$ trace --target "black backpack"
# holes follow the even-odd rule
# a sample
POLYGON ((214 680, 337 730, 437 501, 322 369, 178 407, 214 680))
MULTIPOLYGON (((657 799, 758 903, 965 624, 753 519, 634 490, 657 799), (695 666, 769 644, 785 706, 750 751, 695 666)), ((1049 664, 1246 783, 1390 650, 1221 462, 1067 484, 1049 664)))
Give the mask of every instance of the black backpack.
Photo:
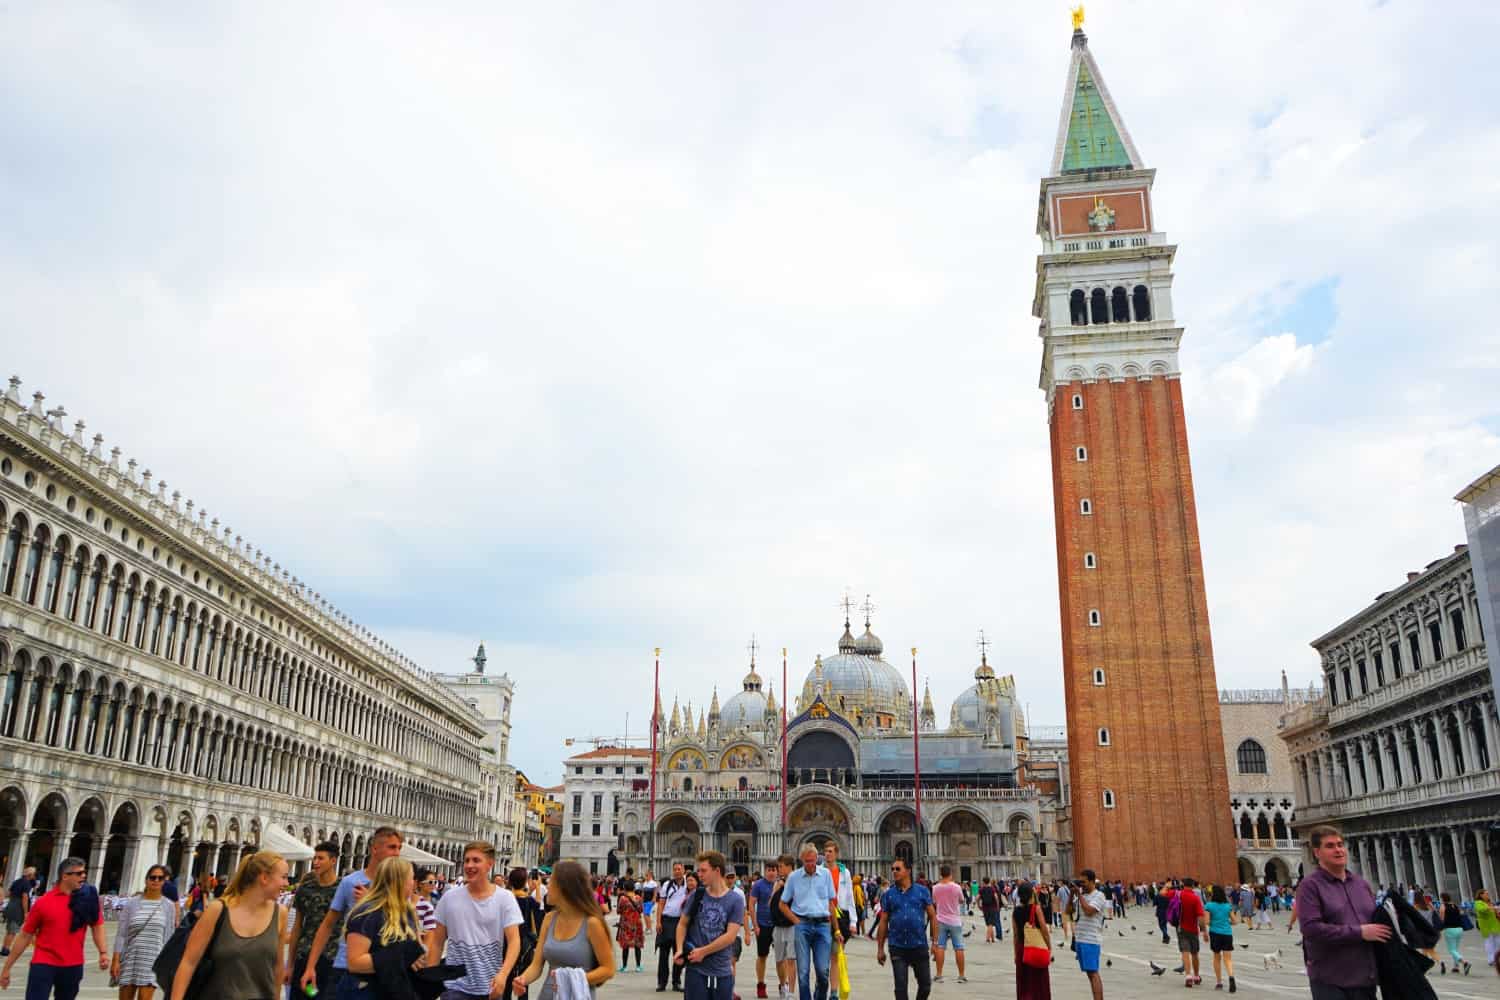
MULTIPOLYGON (((152 970, 164 996, 170 997, 174 980, 184 955, 187 941, 197 921, 191 920, 178 927, 164 945, 153 964, 152 970)), ((221 909, 209 942, 198 962, 184 995, 185 1000, 196 1000, 212 976, 214 967, 213 951, 226 919, 227 905, 221 909)), ((273 919, 280 920, 280 909, 273 919)))

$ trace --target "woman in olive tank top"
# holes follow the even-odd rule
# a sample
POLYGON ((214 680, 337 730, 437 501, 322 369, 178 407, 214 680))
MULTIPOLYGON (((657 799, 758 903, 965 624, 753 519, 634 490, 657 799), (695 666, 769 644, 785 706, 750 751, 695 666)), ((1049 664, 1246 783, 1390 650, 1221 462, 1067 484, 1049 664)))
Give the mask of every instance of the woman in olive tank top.
POLYGON ((170 1000, 182 1000, 195 970, 206 953, 211 956, 213 972, 201 995, 218 1000, 278 1000, 282 975, 282 950, 278 945, 284 932, 285 914, 276 901, 287 885, 288 863, 274 852, 262 851, 244 859, 221 899, 207 905, 189 937, 173 983, 170 1000))

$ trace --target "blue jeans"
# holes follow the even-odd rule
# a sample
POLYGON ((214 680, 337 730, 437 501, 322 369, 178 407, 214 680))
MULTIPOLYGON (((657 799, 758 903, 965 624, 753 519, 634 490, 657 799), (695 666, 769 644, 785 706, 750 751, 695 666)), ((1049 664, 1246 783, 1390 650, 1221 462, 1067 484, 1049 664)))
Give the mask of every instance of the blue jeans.
POLYGON ((83 976, 83 966, 61 966, 33 963, 29 969, 25 992, 26 1000, 49 1000, 49 995, 57 1000, 73 1000, 77 997, 83 976))
POLYGON ((800 1000, 827 1000, 829 989, 829 968, 831 953, 831 927, 826 921, 817 923, 804 919, 795 926, 795 940, 800 1000), (810 965, 816 976, 816 995, 810 988, 810 965))

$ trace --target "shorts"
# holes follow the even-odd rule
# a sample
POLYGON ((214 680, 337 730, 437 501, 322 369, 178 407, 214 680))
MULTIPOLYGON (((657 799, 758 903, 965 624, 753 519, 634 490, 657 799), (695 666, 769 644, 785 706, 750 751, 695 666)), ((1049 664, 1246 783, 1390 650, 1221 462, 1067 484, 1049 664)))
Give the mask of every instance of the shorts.
POLYGON ((795 926, 775 926, 773 930, 774 960, 778 962, 794 961, 796 957, 795 942, 795 926))
POLYGON ((1211 951, 1216 953, 1223 952, 1233 952, 1234 948, 1233 934, 1221 934, 1210 932, 1209 938, 1211 951))
POLYGON ((763 959, 768 956, 772 948, 775 927, 761 925, 757 929, 756 939, 757 947, 757 957, 763 959))
POLYGON ((743 941, 742 936, 737 934, 734 939, 733 944, 733 961, 737 963, 741 957, 743 950, 743 941))
POLYGON ((983 911, 984 923, 989 926, 999 928, 1001 925, 1001 915, 999 909, 995 910, 987 910, 983 911))
POLYGON ((1081 971, 1088 973, 1097 973, 1099 970, 1101 950, 1101 945, 1096 943, 1087 943, 1079 942, 1075 941, 1075 950, 1081 971))
POLYGON ((1182 953, 1197 954, 1200 950, 1200 940, 1198 932, 1191 932, 1178 928, 1177 935, 1178 951, 1182 953))
POLYGON ((955 951, 964 951, 963 934, 963 925, 951 925, 938 923, 938 935, 936 947, 940 949, 947 947, 950 940, 955 951))
POLYGON ((654 908, 654 900, 648 899, 643 901, 642 905, 643 915, 647 917, 651 916, 654 908))
POLYGON ((20 933, 24 922, 24 918, 13 918, 7 915, 5 919, 5 933, 8 935, 15 935, 20 933))

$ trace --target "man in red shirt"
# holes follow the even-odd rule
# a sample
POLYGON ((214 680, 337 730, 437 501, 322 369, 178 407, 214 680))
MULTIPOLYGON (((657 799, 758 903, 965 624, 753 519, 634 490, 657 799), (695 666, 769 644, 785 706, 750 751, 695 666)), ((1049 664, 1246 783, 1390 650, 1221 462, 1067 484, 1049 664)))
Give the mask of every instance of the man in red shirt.
MULTIPOLYGON (((31 907, 15 945, 0 971, 0 989, 9 989, 11 969, 32 943, 36 942, 36 950, 27 979, 26 1000, 75 1000, 83 977, 85 925, 74 926, 73 895, 85 881, 85 862, 71 856, 61 863, 57 886, 37 900, 31 907)), ((107 969, 111 961, 103 926, 103 914, 96 898, 87 922, 99 955, 99 969, 107 969)))
POLYGON ((1199 955, 1200 935, 1206 936, 1206 911, 1196 888, 1196 881, 1187 877, 1179 894, 1177 939, 1186 978, 1185 985, 1189 987, 1202 983, 1202 978, 1199 972, 1199 955))

